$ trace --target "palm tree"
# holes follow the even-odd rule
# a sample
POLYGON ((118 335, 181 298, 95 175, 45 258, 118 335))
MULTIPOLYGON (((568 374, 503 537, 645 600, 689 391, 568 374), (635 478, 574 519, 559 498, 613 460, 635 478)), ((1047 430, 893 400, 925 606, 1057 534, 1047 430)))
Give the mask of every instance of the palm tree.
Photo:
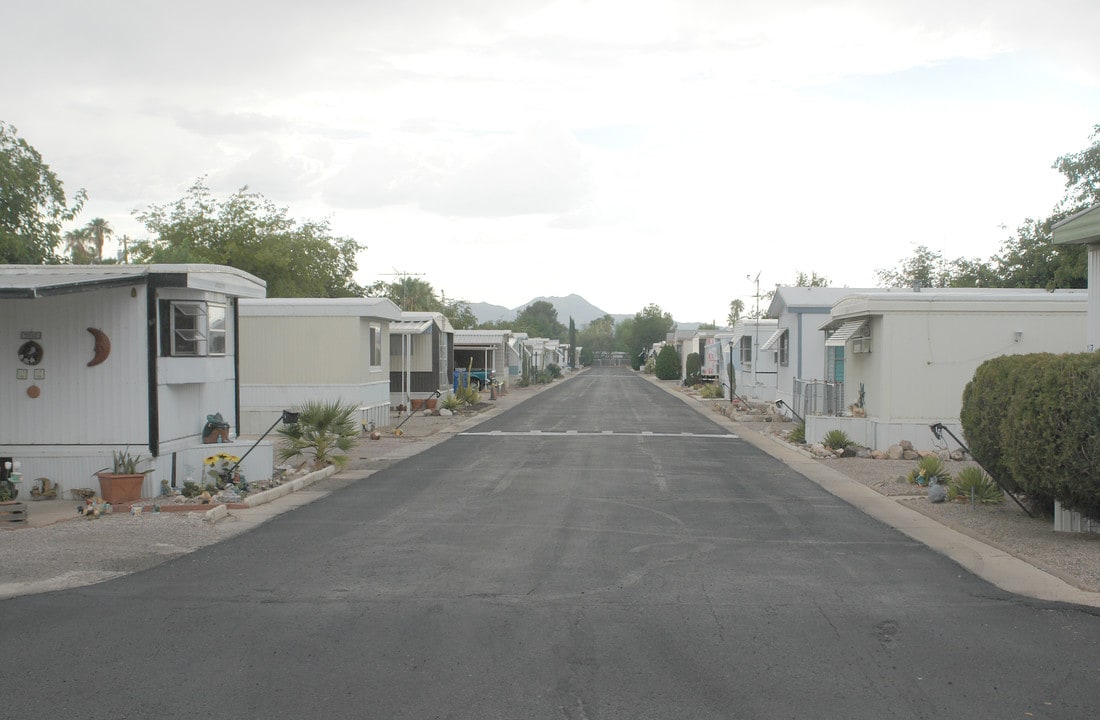
POLYGON ((74 264, 88 264, 92 262, 92 256, 89 247, 91 241, 86 228, 80 228, 75 230, 67 231, 64 236, 64 242, 65 248, 74 264))
POLYGON ((113 235, 113 229, 105 219, 101 218, 93 218, 84 228, 95 251, 91 262, 97 262, 102 260, 102 254, 105 240, 113 235))
POLYGON ((735 299, 730 302, 730 308, 728 318, 729 325, 732 327, 739 319, 744 311, 744 302, 740 299, 735 299))

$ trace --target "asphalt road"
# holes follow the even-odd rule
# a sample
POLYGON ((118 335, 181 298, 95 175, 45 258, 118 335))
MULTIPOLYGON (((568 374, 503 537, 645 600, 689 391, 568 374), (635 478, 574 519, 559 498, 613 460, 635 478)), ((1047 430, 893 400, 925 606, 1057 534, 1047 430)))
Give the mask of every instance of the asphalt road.
POLYGON ((598 368, 547 390, 469 431, 245 534, 149 570, 100 585, 0 601, 0 651, 5 679, 0 718, 537 718, 574 720, 606 718, 1094 718, 1100 715, 1100 618, 1095 610, 1023 599, 998 590, 955 564, 852 508, 628 370, 598 368))

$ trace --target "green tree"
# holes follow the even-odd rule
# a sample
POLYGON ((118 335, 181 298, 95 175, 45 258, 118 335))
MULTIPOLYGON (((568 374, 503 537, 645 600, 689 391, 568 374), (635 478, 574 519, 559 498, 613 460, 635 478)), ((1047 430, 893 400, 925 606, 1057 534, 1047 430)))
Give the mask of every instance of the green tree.
POLYGON ((679 379, 681 370, 680 358, 674 347, 670 345, 666 345, 662 347, 657 356, 655 366, 655 373, 658 379, 663 380, 670 380, 679 379))
POLYGON ((808 275, 805 272, 797 271, 795 287, 829 287, 830 281, 826 276, 819 276, 815 271, 808 275))
POLYGON ((593 356, 588 354, 610 352, 615 349, 615 321, 609 313, 592 321, 578 332, 578 341, 582 346, 587 358, 593 356))
POLYGON ((623 321, 616 326, 617 339, 617 349, 624 351, 635 356, 640 352, 651 348, 654 343, 666 340, 668 335, 675 329, 675 323, 670 314, 663 312, 657 304, 649 304, 632 318, 623 321))
POLYGON ((898 287, 911 286, 918 282, 924 287, 988 287, 1087 288, 1087 248, 1083 245, 1053 245, 1052 226, 1070 215, 1100 202, 1100 124, 1093 128, 1090 146, 1084 150, 1059 157, 1052 166, 1065 176, 1066 194, 1046 218, 1027 218, 1002 244, 999 252, 986 261, 962 258, 949 261, 920 244, 912 257, 902 260, 897 269, 877 271, 880 284, 898 287))
POLYGON ((736 324, 741 317, 745 310, 744 302, 740 299, 735 299, 730 302, 729 311, 727 318, 728 324, 731 327, 736 324))
POLYGON ((41 155, 8 124, 0 120, 0 264, 32 264, 55 263, 60 260, 55 251, 62 244, 61 225, 74 219, 85 202, 86 194, 83 188, 75 193, 71 206, 66 198, 62 183, 43 161, 41 155))
POLYGON ((363 295, 365 290, 353 281, 357 269, 356 254, 365 247, 351 239, 331 236, 328 221, 296 221, 288 217, 287 208, 279 208, 262 196, 243 188, 223 201, 216 200, 200 178, 189 190, 186 196, 169 205, 153 205, 135 215, 155 237, 135 243, 130 251, 131 258, 137 263, 209 263, 231 266, 250 273, 266 281, 268 297, 346 297, 363 295))
POLYGON ((92 257, 92 262, 101 262, 103 258, 103 250, 106 240, 113 235, 113 229, 105 219, 97 217, 91 220, 85 227, 88 236, 91 243, 92 257))
POLYGON ((568 329, 569 361, 568 365, 571 367, 575 364, 577 341, 577 329, 573 317, 570 315, 568 329))
POLYGON ((64 234, 63 242, 63 246, 73 264, 90 264, 92 261, 92 253, 90 249, 90 242, 86 228, 79 228, 74 230, 68 231, 64 234))
POLYGON ((544 337, 565 341, 567 330, 565 326, 557 320, 557 312, 552 303, 541 299, 524 308, 510 325, 517 332, 525 332, 531 337, 544 337))

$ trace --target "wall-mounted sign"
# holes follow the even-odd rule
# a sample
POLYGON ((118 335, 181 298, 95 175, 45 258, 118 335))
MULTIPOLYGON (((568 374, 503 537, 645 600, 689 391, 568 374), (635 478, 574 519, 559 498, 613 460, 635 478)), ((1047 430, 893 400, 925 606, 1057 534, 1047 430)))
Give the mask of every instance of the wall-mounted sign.
POLYGON ((46 370, 43 368, 34 368, 34 380, 40 380, 45 379, 46 374, 46 370))
POLYGON ((27 340, 37 340, 41 339, 42 335, 41 331, 20 331, 20 339, 27 340))
POLYGON ((17 368, 17 380, 24 380, 28 379, 28 370, 24 368, 17 368))

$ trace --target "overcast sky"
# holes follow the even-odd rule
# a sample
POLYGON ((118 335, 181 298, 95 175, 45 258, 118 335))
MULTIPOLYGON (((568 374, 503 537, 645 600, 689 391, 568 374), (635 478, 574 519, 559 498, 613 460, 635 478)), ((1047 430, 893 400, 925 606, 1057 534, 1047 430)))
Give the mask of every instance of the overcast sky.
POLYGON ((335 234, 362 242, 357 281, 393 280, 393 272, 415 273, 451 298, 515 307, 535 297, 578 293, 609 313, 634 313, 653 302, 681 321, 723 322, 733 297, 752 308, 757 274, 762 290, 793 282, 797 272, 818 272, 839 286, 874 287, 877 269, 894 267, 920 243, 953 257, 989 257, 1026 217, 1045 217, 1064 193, 1062 176, 1050 167, 1058 156, 1084 149, 1100 116, 1100 4, 1092 0, 850 0, 718 0, 529 2, 524 0, 137 1, 41 0, 5 6, 0 79, 0 117, 36 148, 72 193, 83 186, 90 198, 76 224, 104 216, 119 234, 147 237, 131 212, 178 199, 201 176, 221 198, 247 184, 300 219, 328 219, 335 234))

